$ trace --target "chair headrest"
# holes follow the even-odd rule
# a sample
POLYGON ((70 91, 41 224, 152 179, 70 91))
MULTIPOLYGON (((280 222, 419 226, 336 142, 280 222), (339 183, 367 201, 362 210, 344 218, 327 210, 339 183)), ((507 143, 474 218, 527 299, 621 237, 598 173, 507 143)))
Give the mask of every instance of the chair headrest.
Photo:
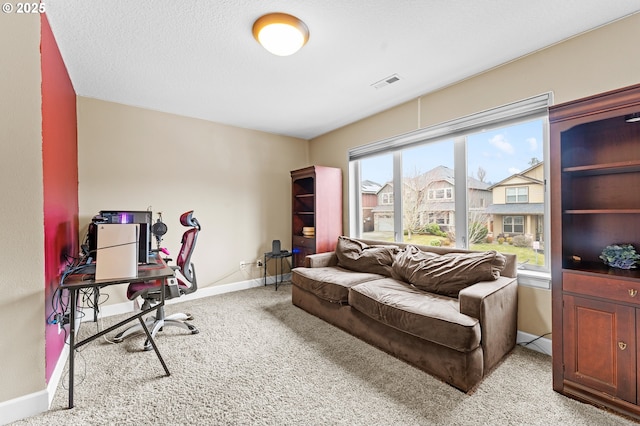
POLYGON ((193 210, 192 210, 182 214, 180 218, 180 223, 184 226, 188 226, 195 227, 199 229, 200 229, 200 225, 195 217, 193 217, 193 210))

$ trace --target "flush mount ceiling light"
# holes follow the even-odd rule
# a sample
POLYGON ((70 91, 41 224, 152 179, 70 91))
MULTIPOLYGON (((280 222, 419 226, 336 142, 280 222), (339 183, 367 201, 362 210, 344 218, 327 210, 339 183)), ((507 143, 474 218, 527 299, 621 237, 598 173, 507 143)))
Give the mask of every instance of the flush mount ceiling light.
POLYGON ((309 31, 306 25, 299 19, 293 16, 283 13, 272 13, 263 16, 256 20, 253 26, 253 34, 256 40, 268 51, 273 54, 280 56, 288 56, 296 52, 305 45, 309 37, 309 31))

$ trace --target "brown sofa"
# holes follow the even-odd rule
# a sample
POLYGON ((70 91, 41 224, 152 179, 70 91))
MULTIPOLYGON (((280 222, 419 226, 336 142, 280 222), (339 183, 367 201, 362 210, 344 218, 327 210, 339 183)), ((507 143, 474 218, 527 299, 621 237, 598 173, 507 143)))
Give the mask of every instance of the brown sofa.
POLYGON ((308 312, 421 369, 466 392, 472 390, 491 369, 514 348, 516 340, 517 288, 516 255, 501 255, 494 252, 482 253, 456 249, 352 239, 340 236, 336 251, 306 256, 305 267, 292 269, 292 303, 308 312))

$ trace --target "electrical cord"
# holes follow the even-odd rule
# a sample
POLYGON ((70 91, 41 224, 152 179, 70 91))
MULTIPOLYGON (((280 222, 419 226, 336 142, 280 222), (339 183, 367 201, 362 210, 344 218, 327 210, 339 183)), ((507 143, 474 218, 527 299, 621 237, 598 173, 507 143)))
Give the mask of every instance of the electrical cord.
MULTIPOLYGON (((535 344, 536 341, 552 334, 552 332, 548 332, 546 333, 538 336, 528 341, 523 342, 519 342, 518 345, 525 347, 531 345, 533 345, 540 349, 543 353, 546 353, 543 348, 542 348, 538 345, 535 344)), ((548 354, 546 355, 550 355, 552 354, 548 354)))
MULTIPOLYGON (((86 364, 86 360, 83 355, 81 350, 76 350, 76 354, 80 356, 75 358, 76 364, 78 360, 82 360, 81 366, 83 371, 79 372, 77 370, 79 365, 74 366, 74 387, 83 383, 87 376, 86 364)), ((68 391, 68 385, 67 387, 69 373, 68 368, 68 364, 64 372, 63 376, 67 376, 67 380, 61 380, 62 388, 68 391)))

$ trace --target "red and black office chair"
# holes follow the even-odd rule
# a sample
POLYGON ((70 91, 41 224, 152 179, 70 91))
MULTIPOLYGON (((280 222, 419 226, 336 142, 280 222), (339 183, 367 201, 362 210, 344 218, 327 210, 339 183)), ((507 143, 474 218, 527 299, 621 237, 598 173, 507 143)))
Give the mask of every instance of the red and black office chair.
MULTIPOLYGON (((193 211, 188 211, 181 215, 180 222, 183 226, 190 227, 182 236, 182 244, 176 260, 176 266, 171 266, 176 272, 176 278, 165 286, 165 300, 171 299, 195 292, 197 288, 197 283, 195 269, 191 259, 195 246, 198 234, 201 228, 197 220, 193 215, 193 211)), ((159 306, 155 316, 150 316, 144 320, 153 338, 163 327, 172 326, 184 328, 194 334, 199 333, 198 329, 187 321, 193 319, 190 314, 179 313, 165 316, 164 306, 159 306)), ((145 282, 133 282, 129 284, 127 291, 127 299, 134 300, 139 297, 144 300, 142 310, 147 309, 161 300, 161 292, 164 281, 158 280, 145 282)), ((127 329, 115 336, 114 341, 118 343, 132 335, 143 331, 141 323, 127 329)), ((151 343, 146 340, 144 350, 151 350, 151 343)))

